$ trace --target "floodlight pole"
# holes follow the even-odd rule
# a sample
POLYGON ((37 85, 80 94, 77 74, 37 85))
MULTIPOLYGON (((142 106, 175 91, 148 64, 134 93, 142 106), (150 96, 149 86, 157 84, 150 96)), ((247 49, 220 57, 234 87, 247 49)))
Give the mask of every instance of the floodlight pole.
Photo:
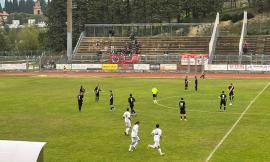
POLYGON ((72 0, 67 0, 67 55, 68 61, 71 61, 72 57, 72 0))

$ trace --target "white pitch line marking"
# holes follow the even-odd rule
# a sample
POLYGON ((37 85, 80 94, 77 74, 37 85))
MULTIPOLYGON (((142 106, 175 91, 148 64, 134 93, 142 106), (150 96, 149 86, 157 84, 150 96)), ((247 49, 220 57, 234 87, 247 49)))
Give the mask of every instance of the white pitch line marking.
POLYGON ((205 161, 206 162, 208 162, 212 157, 217 150, 223 143, 226 139, 231 133, 242 118, 249 109, 251 106, 256 100, 265 90, 266 89, 269 87, 270 83, 270 81, 260 92, 249 104, 246 108, 241 114, 238 119, 233 125, 230 130, 226 133, 220 141, 211 152, 205 161))
MULTIPOLYGON (((221 112, 217 111, 218 112, 213 111, 209 111, 197 110, 192 110, 188 109, 188 111, 193 112, 207 113, 211 114, 209 113, 221 114, 221 112)), ((169 109, 178 110, 177 108, 172 107, 157 103, 157 105, 161 106, 161 107, 169 109)), ((226 114, 231 114, 238 115, 241 113, 227 113, 226 111, 226 114)))

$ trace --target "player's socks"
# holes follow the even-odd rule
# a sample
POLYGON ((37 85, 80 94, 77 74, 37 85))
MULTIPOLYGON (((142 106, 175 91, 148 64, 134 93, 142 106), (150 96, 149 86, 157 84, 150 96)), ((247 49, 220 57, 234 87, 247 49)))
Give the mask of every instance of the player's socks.
POLYGON ((129 150, 129 151, 133 151, 132 148, 134 146, 130 145, 129 150))
POLYGON ((125 130, 126 135, 128 135, 129 129, 130 128, 126 128, 126 132, 125 130))
POLYGON ((164 155, 164 152, 163 154, 160 147, 158 150, 159 151, 160 155, 164 155))
POLYGON ((135 144, 133 146, 134 149, 136 149, 136 147, 138 143, 139 142, 135 142, 135 144))
POLYGON ((148 145, 149 148, 154 148, 154 146, 152 145, 148 145))

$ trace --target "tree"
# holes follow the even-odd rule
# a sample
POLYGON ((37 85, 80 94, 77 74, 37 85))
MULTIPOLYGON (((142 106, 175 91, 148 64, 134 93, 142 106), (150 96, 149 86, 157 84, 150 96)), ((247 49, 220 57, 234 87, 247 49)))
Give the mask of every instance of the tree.
POLYGON ((5 11, 9 13, 13 12, 13 5, 11 1, 7 0, 5 0, 5 11))
POLYGON ((13 6, 13 12, 20 12, 19 9, 19 5, 18 0, 13 0, 13 4, 12 2, 13 6))
POLYGON ((1 3, 0 4, 0 12, 4 11, 3 10, 1 3))
POLYGON ((33 0, 26 0, 26 5, 25 9, 26 13, 34 14, 33 13, 33 8, 34 4, 35 4, 33 0))
POLYGON ((47 21, 48 27, 48 33, 47 37, 49 38, 48 44, 46 45, 47 47, 56 51, 61 51, 66 49, 66 39, 67 35, 66 34, 67 30, 66 23, 67 19, 65 18, 67 17, 66 12, 66 4, 67 6, 66 0, 52 0, 48 9, 48 23, 47 21))
POLYGON ((19 11, 22 12, 23 12, 27 13, 26 4, 25 0, 20 0, 19 3, 19 11))
POLYGON ((265 1, 263 0, 257 0, 256 5, 257 8, 259 13, 262 13, 264 11, 265 7, 264 4, 265 6, 265 1))
POLYGON ((41 9, 43 14, 46 14, 47 6, 46 2, 44 1, 46 0, 40 0, 41 9))
POLYGON ((39 29, 37 28, 27 27, 27 28, 20 29, 22 30, 18 33, 18 41, 17 39, 18 45, 18 50, 22 51, 27 50, 38 50, 40 47, 39 38, 38 40, 39 34, 39 29))
POLYGON ((5 33, 4 33, 0 31, 0 51, 5 51, 10 49, 10 45, 9 47, 10 43, 9 40, 5 33))

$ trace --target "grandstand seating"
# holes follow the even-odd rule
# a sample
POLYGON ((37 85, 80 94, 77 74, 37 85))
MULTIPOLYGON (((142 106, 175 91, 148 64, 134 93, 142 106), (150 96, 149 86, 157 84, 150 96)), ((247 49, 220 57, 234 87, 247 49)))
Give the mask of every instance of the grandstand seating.
MULTIPOLYGON (((172 54, 190 53, 207 54, 208 52, 210 37, 137 37, 137 41, 139 42, 140 46, 140 50, 141 54, 150 58, 155 55, 172 54)), ((130 41, 128 37, 83 37, 79 44, 80 44, 73 61, 83 62, 85 60, 97 60, 97 52, 101 51, 103 55, 102 58, 104 60, 108 60, 108 55, 111 51, 111 47, 113 46, 115 50, 119 49, 123 49, 128 43, 130 41)), ((225 57, 230 55, 230 59, 234 60, 238 60, 239 50, 239 43, 240 37, 229 37, 218 37, 216 50, 215 53, 215 57, 212 63, 217 63, 224 59, 229 59, 225 57)), ((252 54, 263 54, 270 55, 270 37, 266 36, 248 36, 244 38, 248 47, 248 51, 247 55, 252 54)), ((223 60, 227 63, 227 61, 223 60)))
POLYGON ((244 40, 247 45, 248 49, 247 55, 248 54, 253 54, 257 52, 258 49, 259 51, 259 45, 257 49, 257 45, 258 37, 256 36, 246 36, 244 40))
MULTIPOLYGON (((145 54, 149 55, 153 54, 174 53, 178 54, 183 53, 197 53, 202 54, 208 53, 208 48, 210 37, 138 37, 137 40, 140 45, 140 50, 141 54, 145 54)), ((122 49, 126 46, 129 39, 128 37, 86 37, 81 40, 80 45, 77 51, 76 55, 83 55, 87 54, 89 55, 96 54, 99 50, 103 53, 109 53, 112 45, 116 49, 122 49)))
POLYGON ((240 37, 219 37, 217 41, 217 45, 215 54, 218 55, 239 55, 239 43, 240 37))
POLYGON ((265 39, 264 48, 264 54, 266 55, 270 55, 270 37, 266 37, 265 39))

